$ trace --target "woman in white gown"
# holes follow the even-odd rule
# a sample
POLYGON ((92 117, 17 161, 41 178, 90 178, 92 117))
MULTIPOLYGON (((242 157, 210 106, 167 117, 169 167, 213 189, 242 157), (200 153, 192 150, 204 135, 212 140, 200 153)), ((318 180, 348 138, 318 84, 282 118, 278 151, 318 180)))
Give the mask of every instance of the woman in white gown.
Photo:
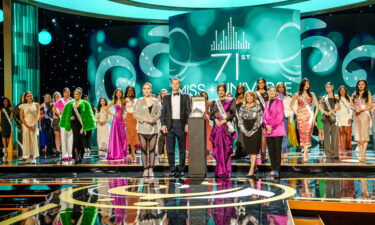
POLYGON ((110 121, 110 117, 109 113, 105 110, 108 104, 106 99, 102 97, 99 100, 98 106, 95 114, 95 118, 97 123, 97 140, 99 151, 99 156, 105 156, 108 148, 109 137, 110 131, 110 127, 108 123, 110 121))
POLYGON ((39 132, 38 127, 38 123, 40 111, 40 107, 38 103, 33 102, 33 96, 31 92, 25 92, 25 103, 20 106, 21 112, 20 117, 22 122, 23 132, 23 154, 22 158, 25 160, 29 159, 32 164, 36 162, 35 158, 39 156, 38 139, 38 134, 39 132))

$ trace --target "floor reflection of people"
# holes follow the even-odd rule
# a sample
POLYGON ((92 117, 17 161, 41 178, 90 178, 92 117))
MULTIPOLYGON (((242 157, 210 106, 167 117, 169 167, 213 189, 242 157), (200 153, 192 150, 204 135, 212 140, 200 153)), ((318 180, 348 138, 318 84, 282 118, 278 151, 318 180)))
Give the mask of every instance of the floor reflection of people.
MULTIPOLYGON (((176 224, 181 225, 185 225, 189 224, 187 210, 181 209, 172 209, 167 211, 167 219, 166 217, 163 224, 173 225, 176 224)), ((165 200, 165 206, 167 207, 171 207, 176 206, 176 207, 180 206, 184 206, 188 205, 186 199, 182 198, 168 198, 166 199, 165 200)), ((179 189, 180 185, 176 185, 176 183, 174 182, 170 182, 167 184, 168 188, 165 193, 172 194, 179 194, 184 189, 179 189)))
POLYGON ((326 183, 326 197, 329 198, 340 198, 341 194, 341 189, 340 180, 327 180, 326 183))
POLYGON ((307 179, 303 179, 302 182, 299 192, 299 195, 302 197, 310 198, 313 197, 313 193, 309 186, 309 180, 307 179))
POLYGON ((359 179, 361 180, 356 180, 354 181, 355 189, 355 195, 356 199, 370 200, 372 198, 370 197, 374 195, 374 182, 373 180, 359 179))
POLYGON ((346 198, 353 199, 355 196, 354 180, 350 179, 346 180, 345 178, 345 180, 341 180, 341 198, 346 198))
MULTIPOLYGON (((157 208, 154 208, 150 209, 145 209, 139 210, 139 213, 137 219, 137 224, 159 224, 159 219, 158 210, 157 208)), ((156 179, 144 179, 144 185, 142 189, 142 192, 150 195, 155 194, 160 194, 158 186, 158 180, 156 179)))
MULTIPOLYGON (((215 223, 215 225, 225 225, 230 224, 231 220, 238 217, 235 207, 221 207, 219 208, 215 208, 211 210, 212 216, 215 223)), ((232 180, 226 179, 216 178, 216 183, 218 184, 217 188, 218 192, 220 190, 227 190, 232 188, 232 180)), ((216 198, 218 199, 214 199, 214 205, 218 205, 227 204, 233 203, 233 198, 216 198)))
MULTIPOLYGON (((125 224, 124 218, 126 213, 126 210, 121 208, 114 208, 112 213, 115 218, 114 220, 115 224, 125 224)), ((111 202, 113 202, 114 206, 126 206, 127 204, 127 197, 125 196, 113 194, 111 194, 111 197, 115 199, 111 202)), ((109 187, 110 189, 122 186, 126 186, 128 182, 127 183, 127 179, 109 179, 109 187)))

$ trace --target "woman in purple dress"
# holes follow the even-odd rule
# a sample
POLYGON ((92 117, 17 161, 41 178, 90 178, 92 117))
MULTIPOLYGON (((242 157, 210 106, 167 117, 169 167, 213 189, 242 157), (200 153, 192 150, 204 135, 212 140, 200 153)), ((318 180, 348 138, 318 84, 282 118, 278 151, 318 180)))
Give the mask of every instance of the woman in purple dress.
POLYGON ((114 91, 113 97, 113 101, 109 103, 106 108, 108 113, 113 116, 112 125, 110 133, 108 150, 107 159, 109 160, 118 159, 122 159, 126 157, 126 150, 127 144, 126 133, 125 122, 123 117, 123 113, 125 108, 123 95, 123 91, 119 88, 114 91), (108 109, 114 105, 115 112, 113 115, 108 109))
POLYGON ((210 108, 210 119, 214 121, 214 126, 212 130, 210 139, 213 145, 213 155, 216 161, 215 176, 221 178, 229 178, 232 170, 231 160, 231 156, 233 152, 233 143, 237 135, 235 131, 234 126, 232 122, 236 112, 236 108, 235 99, 226 97, 226 88, 225 84, 219 84, 217 87, 218 99, 212 102, 210 108))

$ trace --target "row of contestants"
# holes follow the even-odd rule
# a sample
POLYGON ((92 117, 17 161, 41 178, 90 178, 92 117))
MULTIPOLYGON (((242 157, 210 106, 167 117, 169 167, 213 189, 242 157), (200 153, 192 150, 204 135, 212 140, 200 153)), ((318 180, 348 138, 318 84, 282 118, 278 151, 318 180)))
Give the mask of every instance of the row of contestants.
POLYGON ((216 176, 227 177, 231 174, 231 156, 233 152, 233 143, 238 134, 232 129, 234 120, 238 121, 238 133, 242 133, 241 143, 246 153, 250 155, 251 166, 248 176, 254 176, 257 153, 265 153, 264 143, 268 148, 271 164, 271 176, 279 176, 281 160, 281 153, 286 147, 287 141, 292 141, 298 135, 289 133, 294 131, 289 129, 287 125, 294 114, 297 119, 299 142, 303 152, 303 161, 308 162, 313 127, 317 125, 317 116, 320 112, 323 116, 319 119, 323 122, 324 134, 324 152, 329 160, 338 159, 339 129, 343 148, 347 148, 347 144, 351 139, 350 127, 354 120, 354 137, 358 144, 360 162, 364 162, 366 158, 366 151, 369 140, 369 136, 371 120, 370 112, 373 108, 372 99, 367 87, 367 82, 363 80, 358 81, 354 94, 350 98, 345 87, 339 87, 337 97, 334 92, 334 86, 330 81, 325 85, 326 95, 318 100, 314 93, 310 92, 310 83, 308 79, 303 79, 300 84, 298 92, 292 96, 287 95, 284 84, 280 84, 276 87, 267 88, 265 79, 258 79, 258 91, 244 93, 244 99, 241 105, 235 100, 226 96, 226 85, 220 84, 217 88, 219 99, 211 103, 210 115, 214 125, 211 136, 215 158, 217 163, 216 176), (314 111, 313 102, 315 106, 314 111))
MULTIPOLYGON (((310 92, 310 83, 306 78, 300 84, 299 92, 292 97, 286 94, 286 87, 280 83, 276 89, 277 96, 283 103, 283 121, 285 132, 281 137, 282 149, 286 146, 286 126, 293 113, 297 116, 297 122, 300 140, 300 144, 304 149, 304 161, 308 160, 308 149, 311 145, 311 131, 319 111, 323 113, 323 121, 325 133, 325 151, 328 157, 333 159, 338 157, 337 142, 338 138, 337 131, 337 124, 343 131, 339 134, 350 135, 348 131, 353 117, 355 124, 355 137, 359 144, 362 162, 364 160, 369 136, 369 124, 371 120, 369 112, 372 108, 372 99, 367 89, 367 81, 358 81, 355 92, 350 99, 344 86, 339 88, 339 96, 334 95, 334 87, 330 82, 326 86, 327 95, 322 97, 319 104, 314 94, 310 92), (313 101, 317 107, 313 110, 312 105, 313 101)), ((210 107, 209 118, 213 120, 214 126, 210 140, 215 147, 214 154, 218 164, 217 170, 231 171, 225 167, 231 167, 231 163, 227 160, 233 151, 233 141, 237 135, 233 132, 226 136, 216 134, 225 132, 226 122, 232 121, 237 117, 239 132, 243 137, 243 143, 247 153, 251 153, 260 149, 265 153, 263 145, 272 141, 265 142, 269 128, 264 125, 265 117, 262 122, 253 120, 263 117, 266 113, 265 108, 270 99, 269 92, 275 88, 267 88, 265 79, 259 79, 257 89, 254 93, 251 101, 251 93, 245 93, 244 100, 245 104, 237 104, 241 101, 230 99, 228 115, 223 117, 220 110, 226 107, 219 107, 218 101, 213 101, 210 107), (252 110, 252 100, 256 107, 252 110), (220 145, 221 150, 216 149, 220 145), (224 158, 221 162, 219 158, 224 158)), ((145 122, 135 123, 123 118, 124 112, 136 120, 142 120, 139 116, 146 112, 134 113, 135 103, 134 99, 124 98, 123 90, 116 90, 111 103, 107 104, 104 98, 100 99, 96 117, 98 125, 98 138, 103 140, 98 142, 99 146, 110 143, 108 147, 108 159, 124 158, 129 135, 132 129, 138 140, 144 138, 137 135, 137 126, 145 122), (111 131, 108 133, 110 116, 114 116, 111 131), (110 106, 115 108, 115 115, 109 111, 110 106)), ((170 145, 175 142, 174 138, 178 136, 179 146, 186 146, 185 139, 188 110, 189 108, 184 103, 182 108, 175 109, 175 104, 163 107, 165 113, 161 113, 161 119, 151 118, 155 121, 155 131, 146 134, 157 134, 161 127, 166 135, 175 121, 183 115, 182 128, 177 130, 169 141, 170 145), (180 111, 167 116, 165 112, 171 114, 170 109, 180 111), (172 121, 166 122, 166 117, 172 121)), ((38 104, 34 103, 30 92, 25 94, 26 103, 21 106, 21 120, 26 129, 24 135, 26 147, 30 143, 28 130, 36 131, 33 127, 40 111, 38 104)), ((73 146, 72 132, 66 130, 66 124, 61 126, 60 120, 63 155, 68 158, 73 154, 69 147, 73 146)), ((65 106, 71 101, 69 88, 63 90, 64 97, 56 101, 52 109, 56 115, 62 116, 65 106)), ((189 103, 185 96, 179 92, 179 79, 171 81, 172 92, 171 99, 175 96, 184 96, 182 101, 189 103), (173 81, 178 84, 173 87, 173 81)), ((226 96, 226 87, 221 85, 217 90, 221 100, 226 96)), ((176 171, 173 160, 174 156, 171 149, 168 153, 170 159, 171 171, 176 171)), ((33 157, 38 154, 37 146, 30 148, 32 153, 23 155, 33 157)), ((152 144, 151 148, 144 144, 142 149, 154 149, 154 138, 148 138, 152 144)), ((78 88, 74 96, 82 98, 78 88)), ((184 157, 186 148, 181 148, 180 153, 184 157)), ((252 168, 255 154, 251 154, 252 168)), ((36 141, 31 137, 32 147, 36 141)), ((217 172, 218 175, 223 174, 229 174, 226 172, 217 172)), ((274 171, 278 171, 280 167, 274 167, 274 171)), ((146 87, 152 88, 151 84, 147 84, 146 87)), ((253 175, 253 168, 248 174, 253 175)), ((182 166, 178 171, 184 170, 182 166)), ((270 137, 275 134, 271 132, 270 137)))
MULTIPOLYGON (((95 119, 98 124, 98 146, 102 153, 104 149, 110 148, 112 149, 116 149, 116 151, 110 151, 110 153, 107 157, 107 159, 117 159, 125 157, 125 150, 129 144, 131 151, 131 157, 132 161, 135 161, 135 153, 136 147, 139 143, 136 130, 136 121, 133 116, 133 111, 135 96, 135 91, 133 87, 129 86, 125 92, 125 99, 123 90, 116 90, 113 97, 113 101, 108 105, 105 98, 100 98, 97 109, 96 109, 95 119), (122 132, 119 132, 121 138, 121 142, 112 140, 117 137, 109 137, 109 127, 108 123, 111 119, 113 115, 113 121, 114 125, 112 127, 113 132, 116 132, 120 127, 122 132), (114 115, 107 110, 112 106, 114 106, 116 113, 114 115), (122 118, 125 108, 127 112, 123 122, 122 118), (121 105, 120 109, 115 105, 121 105), (121 97, 116 96, 121 94, 121 97), (107 144, 111 142, 111 145, 107 144)), ((64 127, 61 127, 61 134, 62 154, 65 161, 68 161, 72 159, 72 152, 70 148, 72 141, 72 133, 65 130, 64 127)), ((57 121, 61 117, 66 104, 71 101, 69 88, 64 88, 63 93, 64 97, 59 99, 54 105, 53 110, 57 116, 57 121)))

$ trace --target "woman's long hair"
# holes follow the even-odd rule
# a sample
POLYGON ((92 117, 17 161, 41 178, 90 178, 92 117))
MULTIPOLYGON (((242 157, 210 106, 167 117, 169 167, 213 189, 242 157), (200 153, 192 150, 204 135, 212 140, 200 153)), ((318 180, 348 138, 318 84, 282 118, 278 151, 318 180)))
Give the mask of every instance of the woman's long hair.
POLYGON ((283 92, 281 93, 285 96, 287 96, 287 92, 286 87, 284 83, 278 83, 276 87, 277 87, 277 90, 280 85, 283 87, 283 92))
POLYGON ((265 79, 263 78, 259 78, 257 81, 257 86, 256 87, 258 92, 259 88, 259 84, 258 86, 259 81, 263 81, 265 83, 264 90, 267 91, 268 90, 267 85, 267 83, 265 79))
POLYGON ((305 78, 300 82, 299 89, 299 93, 298 91, 299 96, 302 96, 306 83, 309 83, 310 85, 308 90, 306 91, 309 97, 312 97, 310 90, 311 88, 311 84, 309 80, 310 79, 305 78))
POLYGON ((244 85, 240 84, 236 87, 236 91, 235 98, 238 98, 241 94, 244 95, 245 93, 245 89, 244 85), (239 90, 241 88, 243 88, 244 92, 240 93, 239 90))
POLYGON ((100 103, 103 98, 105 102, 105 106, 109 105, 108 104, 107 100, 105 99, 107 98, 101 97, 98 102, 97 111, 100 112, 102 105, 100 103))
POLYGON ((117 91, 121 91, 122 95, 121 99, 122 98, 124 97, 124 94, 121 88, 117 88, 114 92, 112 98, 114 102, 115 106, 117 103, 117 101, 118 99, 116 95, 117 91))
POLYGON ((349 102, 350 100, 350 96, 349 98, 348 92, 345 86, 340 86, 338 90, 339 99, 340 98, 341 98, 340 91, 342 88, 345 92, 344 96, 349 102))
POLYGON ((126 90, 125 91, 124 98, 131 97, 132 98, 136 98, 135 88, 132 86, 127 86, 126 90), (128 96, 129 94, 129 90, 132 89, 133 91, 134 96, 128 96))
POLYGON ((10 101, 9 98, 5 97, 2 98, 4 99, 2 99, 0 108, 4 108, 5 106, 4 105, 4 101, 8 101, 8 103, 7 107, 10 108, 12 106, 10 101))
POLYGON ((359 90, 358 86, 360 82, 364 82, 365 83, 365 87, 362 97, 363 98, 365 99, 365 102, 368 102, 369 99, 368 98, 369 95, 367 81, 365 80, 360 80, 358 81, 357 82, 355 92, 355 94, 353 96, 354 99, 358 98, 360 96, 359 91, 359 90))

